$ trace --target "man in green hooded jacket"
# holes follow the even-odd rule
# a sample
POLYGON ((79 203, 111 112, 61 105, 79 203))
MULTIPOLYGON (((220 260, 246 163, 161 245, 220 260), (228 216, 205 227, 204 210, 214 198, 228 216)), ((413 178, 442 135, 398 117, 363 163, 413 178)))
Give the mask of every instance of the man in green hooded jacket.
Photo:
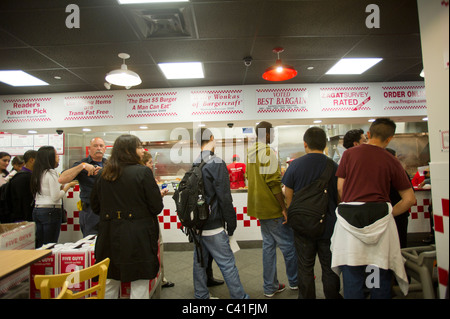
POLYGON ((281 175, 277 156, 274 150, 268 145, 274 141, 274 134, 272 124, 264 121, 258 124, 256 128, 257 142, 248 149, 247 160, 248 197, 247 208, 248 215, 259 219, 261 227, 261 232, 263 240, 263 260, 264 296, 271 297, 276 293, 282 292, 285 288, 285 285, 278 282, 276 264, 276 247, 278 246, 282 252, 285 260, 287 277, 289 282, 289 287, 294 290, 298 289, 297 276, 297 258, 294 243, 293 230, 286 224, 287 218, 286 208, 281 186, 281 175))

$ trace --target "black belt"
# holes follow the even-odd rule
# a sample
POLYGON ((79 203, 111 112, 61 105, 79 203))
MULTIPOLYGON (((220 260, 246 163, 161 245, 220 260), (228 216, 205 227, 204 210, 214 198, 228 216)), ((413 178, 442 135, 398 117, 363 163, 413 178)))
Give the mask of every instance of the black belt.
POLYGON ((119 220, 124 219, 130 220, 135 218, 136 217, 134 213, 130 212, 117 211, 115 212, 110 212, 105 214, 104 216, 105 220, 110 220, 115 219, 119 220))
POLYGON ((35 205, 36 208, 60 208, 63 206, 59 204, 60 205, 53 205, 43 204, 41 205, 35 205))

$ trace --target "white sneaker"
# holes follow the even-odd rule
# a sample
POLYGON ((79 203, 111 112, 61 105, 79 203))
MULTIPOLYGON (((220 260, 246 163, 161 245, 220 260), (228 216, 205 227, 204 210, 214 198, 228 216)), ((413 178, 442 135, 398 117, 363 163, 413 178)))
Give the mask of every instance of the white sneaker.
POLYGON ((265 294, 263 295, 269 298, 273 297, 276 293, 279 293, 285 290, 285 288, 286 288, 284 284, 279 284, 279 286, 278 291, 277 289, 274 293, 270 294, 265 294))

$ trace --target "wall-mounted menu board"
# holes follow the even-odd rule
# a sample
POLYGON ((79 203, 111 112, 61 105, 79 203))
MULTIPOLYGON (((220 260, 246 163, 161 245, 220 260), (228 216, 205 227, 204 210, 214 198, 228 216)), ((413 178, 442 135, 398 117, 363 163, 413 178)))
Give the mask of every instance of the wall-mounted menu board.
POLYGON ((23 155, 26 151, 31 149, 38 150, 42 146, 50 145, 55 147, 58 155, 64 155, 64 135, 52 134, 38 134, 32 135, 10 134, 0 134, 0 151, 8 152, 11 156, 23 155))

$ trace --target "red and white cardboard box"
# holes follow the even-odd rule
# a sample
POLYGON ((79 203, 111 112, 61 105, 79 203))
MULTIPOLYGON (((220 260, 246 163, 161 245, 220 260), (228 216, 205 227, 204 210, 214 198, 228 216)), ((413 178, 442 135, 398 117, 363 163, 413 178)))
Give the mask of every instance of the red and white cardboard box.
MULTIPOLYGON (((12 223, 0 224, 0 250, 14 250, 35 249, 35 222, 21 222, 19 223, 12 223)), ((13 287, 21 283, 29 277, 29 269, 26 268, 0 280, 0 294, 3 294, 13 287)))
MULTIPOLYGON (((83 269, 89 267, 89 260, 87 251, 83 250, 64 250, 58 252, 59 272, 57 273, 67 273, 72 272, 83 269)), ((86 282, 82 282, 74 285, 69 286, 69 289, 75 293, 87 289, 86 282)))
POLYGON ((14 250, 31 249, 35 249, 35 222, 21 222, 19 223, 0 224, 0 250, 14 250))
MULTIPOLYGON (((29 293, 30 299, 41 299, 40 291, 36 287, 34 283, 34 279, 35 275, 52 275, 57 274, 58 270, 58 256, 54 252, 49 257, 44 258, 30 266, 30 286, 29 293)), ((52 289, 51 294, 51 298, 56 298, 57 289, 52 289)), ((50 247, 45 249, 51 249, 50 247)))

